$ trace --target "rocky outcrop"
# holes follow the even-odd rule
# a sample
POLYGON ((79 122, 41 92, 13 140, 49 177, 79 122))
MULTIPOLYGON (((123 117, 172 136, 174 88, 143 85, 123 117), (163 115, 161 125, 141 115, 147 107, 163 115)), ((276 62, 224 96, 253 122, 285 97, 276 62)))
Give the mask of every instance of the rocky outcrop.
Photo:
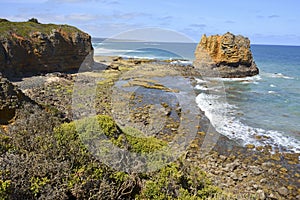
POLYGON ((250 48, 250 40, 247 38, 240 35, 236 36, 229 32, 221 36, 217 35, 209 36, 203 35, 196 49, 195 54, 195 60, 194 65, 202 71, 209 76, 217 76, 227 78, 234 78, 250 76, 257 75, 259 71, 254 61, 250 48))
POLYGON ((1 28, 0 37, 0 71, 8 77, 24 76, 34 74, 52 72, 65 72, 79 69, 83 62, 87 65, 90 65, 93 61, 93 48, 91 42, 91 36, 81 31, 74 27, 64 25, 42 24, 29 21, 30 22, 15 22, 1 21, 0 24, 1 28))
POLYGON ((36 104, 31 99, 23 94, 19 89, 6 79, 6 78, 2 77, 2 75, 0 72, 0 125, 5 125, 10 123, 13 122, 16 115, 16 110, 25 102, 29 102, 33 104, 36 104))

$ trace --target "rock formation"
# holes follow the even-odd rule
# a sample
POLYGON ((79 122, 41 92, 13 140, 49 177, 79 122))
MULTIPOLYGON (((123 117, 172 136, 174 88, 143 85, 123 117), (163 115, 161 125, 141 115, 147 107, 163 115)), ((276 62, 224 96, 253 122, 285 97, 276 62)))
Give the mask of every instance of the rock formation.
POLYGON ((257 75, 259 71, 254 61, 250 48, 250 40, 240 35, 236 36, 229 32, 221 36, 215 35, 207 37, 204 33, 196 49, 195 54, 195 60, 194 65, 206 75, 211 76, 217 76, 227 78, 234 78, 250 76, 257 75))
POLYGON ((19 89, 6 79, 6 78, 2 77, 2 75, 0 72, 0 125, 4 125, 13 122, 14 119, 16 114, 16 109, 17 109, 25 102, 29 102, 33 104, 37 104, 28 97, 24 95, 19 89))
POLYGON ((77 29, 77 28, 65 25, 41 24, 30 21, 26 22, 12 22, 1 20, 0 23, 0 71, 8 77, 23 76, 39 73, 55 72, 53 71, 64 72, 74 70, 78 70, 84 61, 86 65, 90 65, 93 61, 93 48, 91 42, 91 36, 77 29))

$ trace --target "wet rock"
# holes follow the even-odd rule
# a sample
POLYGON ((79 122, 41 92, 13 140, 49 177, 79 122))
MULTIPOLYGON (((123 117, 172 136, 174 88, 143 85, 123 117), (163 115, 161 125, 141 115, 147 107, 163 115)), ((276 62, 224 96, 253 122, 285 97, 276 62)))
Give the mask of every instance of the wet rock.
POLYGON ((111 59, 114 61, 124 60, 123 59, 123 58, 118 56, 119 57, 115 57, 111 59))
POLYGON ((108 65, 107 68, 107 69, 118 70, 119 70, 119 65, 117 64, 110 64, 112 65, 108 65))
POLYGON ((262 162, 262 166, 264 169, 268 169, 273 166, 273 163, 269 162, 264 162, 263 164, 262 162))
POLYGON ((272 193, 268 196, 270 199, 274 199, 274 200, 279 198, 275 198, 277 197, 272 193))
POLYGON ((283 186, 284 187, 280 187, 278 190, 279 194, 285 196, 287 196, 289 192, 287 188, 283 186))
POLYGON ((258 190, 257 193, 258 198, 261 200, 265 200, 266 198, 266 196, 263 190, 258 190))
POLYGON ((234 173, 230 173, 230 178, 231 176, 232 180, 237 181, 239 180, 238 176, 234 173))
POLYGON ((256 146, 252 144, 248 144, 247 143, 246 148, 250 149, 254 149, 255 147, 256 146))
POLYGON ((259 167, 255 166, 251 166, 249 167, 251 172, 255 175, 259 175, 262 174, 262 171, 259 167))
POLYGON ((219 156, 220 160, 224 162, 227 158, 226 156, 222 155, 219 156))
POLYGON ((235 160, 234 162, 226 164, 225 169, 224 167, 224 171, 226 168, 226 171, 233 171, 237 169, 240 165, 240 164, 238 160, 235 160))
POLYGON ((264 178, 260 180, 261 185, 262 184, 267 183, 267 179, 264 178))
POLYGON ((259 187, 260 189, 260 186, 256 184, 255 184, 252 186, 256 191, 259 187))

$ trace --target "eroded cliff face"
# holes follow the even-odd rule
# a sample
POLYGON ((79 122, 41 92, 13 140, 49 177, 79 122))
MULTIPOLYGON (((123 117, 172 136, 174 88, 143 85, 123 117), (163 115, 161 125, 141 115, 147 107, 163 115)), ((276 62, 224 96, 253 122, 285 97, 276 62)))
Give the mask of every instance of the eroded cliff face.
POLYGON ((93 62, 93 48, 91 42, 91 36, 73 27, 64 25, 56 25, 40 24, 32 22, 0 22, 0 49, 0 71, 4 74, 9 77, 24 76, 39 73, 55 72, 53 71, 64 72, 74 70, 78 70, 85 60, 85 65, 91 65, 93 62))
POLYGON ((229 32, 223 35, 215 35, 207 37, 206 35, 203 35, 196 49, 195 54, 195 60, 194 65, 203 70, 206 75, 217 76, 228 78, 243 77, 257 75, 259 71, 255 63, 251 52, 250 45, 250 40, 240 35, 236 36, 229 32))

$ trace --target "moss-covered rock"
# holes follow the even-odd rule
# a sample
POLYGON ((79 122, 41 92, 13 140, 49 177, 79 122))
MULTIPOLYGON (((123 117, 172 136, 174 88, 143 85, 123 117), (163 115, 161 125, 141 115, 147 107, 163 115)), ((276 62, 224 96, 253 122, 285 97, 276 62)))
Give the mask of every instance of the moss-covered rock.
MULTIPOLYGON (((124 132, 126 140, 128 141, 128 144, 133 152, 142 153, 147 153, 154 152, 158 150, 162 150, 162 148, 166 147, 168 143, 160 139, 158 139, 154 137, 145 136, 143 133, 136 129, 131 127, 126 127, 121 130, 124 132)), ((122 139, 122 135, 121 137, 117 139, 120 140, 122 139)))

